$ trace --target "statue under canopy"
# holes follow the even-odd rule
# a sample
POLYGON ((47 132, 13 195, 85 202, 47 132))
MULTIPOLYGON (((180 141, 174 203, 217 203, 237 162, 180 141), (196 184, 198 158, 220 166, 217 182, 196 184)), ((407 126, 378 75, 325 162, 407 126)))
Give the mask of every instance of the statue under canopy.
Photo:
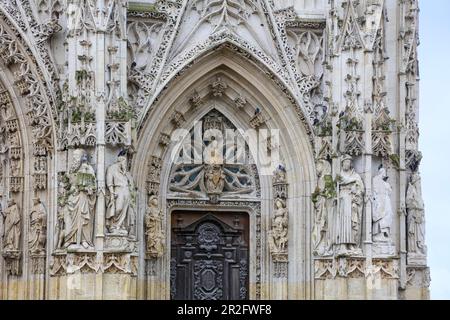
POLYGON ((88 156, 83 150, 79 149, 74 151, 72 165, 68 176, 70 188, 65 209, 66 210, 65 219, 65 230, 64 247, 71 249, 76 249, 80 248, 89 249, 93 249, 93 231, 96 196, 96 176, 93 168, 88 161, 88 156))
POLYGON ((414 173, 408 185, 406 199, 407 218, 408 240, 408 253, 425 256, 427 252, 427 248, 425 244, 425 227, 424 204, 422 197, 421 182, 421 178, 419 173, 414 173))
POLYGON ((352 158, 349 156, 344 156, 342 163, 341 173, 338 177, 338 184, 337 211, 336 218, 334 222, 334 243, 336 246, 336 253, 339 255, 355 255, 362 254, 361 245, 361 225, 363 208, 364 194, 364 185, 362 179, 352 166, 352 158))
POLYGON ((43 204, 39 198, 33 199, 34 204, 31 210, 30 217, 30 221, 29 238, 28 243, 30 252, 34 254, 40 254, 45 253, 46 242, 47 238, 47 215, 46 210, 43 204))
POLYGON ((378 175, 373 178, 373 211, 372 216, 373 226, 372 230, 373 236, 373 241, 378 242, 391 242, 391 230, 393 218, 393 213, 391 200, 392 188, 388 181, 387 171, 381 166, 378 171, 378 175))
POLYGON ((126 154, 123 150, 119 155, 115 163, 108 167, 106 174, 106 184, 109 191, 109 198, 107 211, 106 215, 108 231, 112 234, 128 235, 134 223, 135 191, 134 183, 133 179, 128 171, 126 154))
POLYGON ((20 250, 21 224, 21 214, 19 208, 14 199, 10 199, 8 202, 8 207, 2 213, 4 217, 4 221, 3 246, 5 252, 16 252, 20 250))

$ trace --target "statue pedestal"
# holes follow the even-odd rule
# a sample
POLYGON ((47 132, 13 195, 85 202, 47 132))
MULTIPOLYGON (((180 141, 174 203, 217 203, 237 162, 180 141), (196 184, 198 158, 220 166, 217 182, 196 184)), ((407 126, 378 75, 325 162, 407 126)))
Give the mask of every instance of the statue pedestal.
POLYGON ((109 252, 127 252, 129 253, 137 251, 137 241, 133 238, 132 238, 127 235, 117 234, 113 234, 107 233, 105 239, 105 250, 109 252))
POLYGON ((17 250, 8 250, 3 253, 3 256, 5 260, 5 266, 8 274, 14 276, 20 276, 22 272, 20 263, 21 257, 21 252, 17 250))
POLYGON ((375 258, 382 257, 391 257, 396 255, 396 250, 395 245, 389 242, 378 242, 374 243, 373 242, 372 249, 373 255, 375 258))
POLYGON ((424 254, 416 253, 408 253, 407 258, 407 262, 409 266, 426 266, 427 264, 427 260, 425 255, 424 254))

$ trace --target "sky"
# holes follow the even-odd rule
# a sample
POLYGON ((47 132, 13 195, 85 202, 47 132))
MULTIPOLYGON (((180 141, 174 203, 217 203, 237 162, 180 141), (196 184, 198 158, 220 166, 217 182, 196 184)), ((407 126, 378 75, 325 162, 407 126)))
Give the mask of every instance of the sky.
POLYGON ((450 79, 450 0, 421 0, 420 5, 420 38, 421 44, 419 49, 420 69, 420 125, 421 133, 420 148, 424 155, 421 169, 423 194, 426 207, 428 255, 431 272, 431 299, 450 299, 450 79))

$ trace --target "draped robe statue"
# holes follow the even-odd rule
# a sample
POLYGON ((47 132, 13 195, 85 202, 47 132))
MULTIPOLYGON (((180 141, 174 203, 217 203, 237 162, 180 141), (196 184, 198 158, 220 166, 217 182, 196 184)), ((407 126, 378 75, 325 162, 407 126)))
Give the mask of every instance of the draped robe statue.
POLYGON ((388 177, 385 169, 381 167, 377 176, 374 177, 373 182, 373 212, 372 216, 373 228, 373 240, 376 242, 390 242, 391 238, 391 230, 393 218, 394 217, 393 213, 391 200, 392 188, 388 181, 388 177))
POLYGON ((40 199, 37 198, 32 201, 34 201, 34 205, 31 210, 30 216, 29 243, 29 249, 31 253, 36 254, 45 253, 45 249, 47 237, 47 215, 46 210, 40 199))
POLYGON ((5 252, 14 252, 20 250, 21 223, 21 215, 17 204, 14 199, 8 201, 8 206, 3 213, 4 217, 3 247, 5 252))
POLYGON ((93 249, 93 231, 96 195, 96 177, 93 167, 88 163, 87 155, 81 150, 75 150, 74 153, 72 166, 69 175, 69 181, 70 189, 68 193, 68 197, 66 206, 65 223, 65 233, 64 246, 69 248, 80 249, 78 248, 93 249))
POLYGON ((119 155, 118 160, 107 169, 106 178, 106 182, 110 195, 106 216, 108 231, 113 234, 128 235, 130 230, 126 229, 135 224, 134 223, 134 183, 132 178, 127 169, 127 159, 125 156, 119 155))
POLYGON ((408 252, 411 253, 421 255, 426 255, 427 251, 425 243, 425 228, 424 205, 422 197, 421 182, 421 178, 419 173, 414 173, 412 176, 407 189, 406 203, 407 215, 408 243, 408 252))
POLYGON ((164 233, 162 229, 162 222, 161 211, 159 208, 158 199, 156 196, 152 196, 149 201, 147 212, 145 218, 145 234, 147 238, 147 245, 146 247, 147 255, 153 258, 157 258, 163 256, 163 245, 164 233))
POLYGON ((334 243, 337 247, 337 251, 338 255, 354 255, 362 253, 361 247, 361 225, 364 195, 364 184, 359 174, 353 169, 351 157, 347 156, 343 158, 341 175, 338 178, 338 201, 337 212, 334 227, 334 243))
POLYGON ((276 209, 272 221, 271 231, 269 233, 269 245, 272 255, 276 255, 282 253, 287 253, 288 231, 288 212, 284 200, 276 199, 275 202, 276 209))
POLYGON ((331 237, 331 233, 333 206, 335 199, 335 194, 336 192, 332 176, 331 164, 325 160, 319 160, 317 167, 318 175, 318 180, 316 189, 313 195, 313 199, 315 214, 314 229, 313 227, 312 237, 314 249, 314 254, 321 256, 326 256, 332 254, 331 237))

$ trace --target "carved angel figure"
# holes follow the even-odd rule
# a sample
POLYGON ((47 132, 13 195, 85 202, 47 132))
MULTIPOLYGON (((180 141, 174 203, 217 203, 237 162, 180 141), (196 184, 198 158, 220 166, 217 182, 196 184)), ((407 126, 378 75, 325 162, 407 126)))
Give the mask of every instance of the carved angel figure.
POLYGON ((285 201, 281 199, 276 199, 275 203, 276 209, 272 221, 272 225, 271 230, 269 233, 269 244, 272 255, 274 255, 287 252, 288 232, 288 212, 286 206, 285 201))
POLYGON ((164 233, 162 229, 162 222, 161 211, 159 208, 159 204, 157 196, 153 196, 149 199, 147 212, 145 218, 145 234, 147 238, 147 245, 146 247, 147 255, 153 258, 157 258, 162 256, 163 252, 163 245, 164 233))

